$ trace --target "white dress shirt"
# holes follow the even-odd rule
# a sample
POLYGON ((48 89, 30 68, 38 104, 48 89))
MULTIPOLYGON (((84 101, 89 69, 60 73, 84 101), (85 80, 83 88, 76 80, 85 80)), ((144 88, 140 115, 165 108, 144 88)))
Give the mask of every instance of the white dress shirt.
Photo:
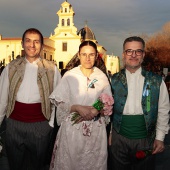
MULTIPOLYGON (((142 115, 143 113, 141 102, 142 98, 143 88, 144 82, 144 78, 141 74, 141 68, 139 68, 135 73, 131 73, 127 70, 126 69, 126 73, 128 88, 128 95, 126 103, 124 109, 123 114, 126 115, 142 115)), ((165 134, 167 134, 169 130, 169 126, 168 124, 169 118, 169 114, 170 106, 168 93, 167 88, 163 80, 160 87, 160 90, 158 106, 158 116, 156 128, 156 139, 162 141, 164 140, 165 134)))
MULTIPOLYGON (((37 81, 37 77, 38 67, 37 62, 40 60, 38 59, 32 63, 30 63, 26 58, 27 63, 26 64, 25 72, 23 80, 20 86, 16 97, 16 101, 24 103, 41 103, 41 100, 38 86, 37 81)), ((0 77, 0 126, 2 122, 5 115, 6 107, 7 107, 9 88, 9 84, 8 69, 9 65, 7 65, 4 69, 0 77)), ((53 88, 55 88, 59 82, 61 78, 60 72, 58 71, 57 67, 55 67, 55 71, 54 78, 53 88)), ((49 122, 50 126, 52 126, 53 128, 54 112, 54 108, 53 106, 51 117, 49 122)))

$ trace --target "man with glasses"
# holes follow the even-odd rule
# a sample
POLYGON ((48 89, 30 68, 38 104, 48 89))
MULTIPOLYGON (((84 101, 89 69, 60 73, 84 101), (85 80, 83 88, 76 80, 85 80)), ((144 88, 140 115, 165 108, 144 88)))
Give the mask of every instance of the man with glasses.
POLYGON ((110 138, 111 159, 114 164, 110 169, 119 170, 149 170, 154 169, 154 155, 163 151, 165 147, 163 142, 165 136, 168 132, 169 128, 168 122, 169 118, 168 112, 170 107, 167 89, 162 77, 154 73, 144 70, 141 66, 145 53, 144 49, 145 47, 145 43, 143 39, 139 37, 134 36, 128 38, 124 41, 123 48, 123 59, 125 68, 118 73, 114 74, 111 78, 111 84, 114 96, 115 103, 114 104, 114 113, 112 123, 112 130, 110 138), (142 150, 143 156, 138 155, 140 150, 142 150), (150 156, 146 156, 145 153, 149 153, 150 150, 150 156))

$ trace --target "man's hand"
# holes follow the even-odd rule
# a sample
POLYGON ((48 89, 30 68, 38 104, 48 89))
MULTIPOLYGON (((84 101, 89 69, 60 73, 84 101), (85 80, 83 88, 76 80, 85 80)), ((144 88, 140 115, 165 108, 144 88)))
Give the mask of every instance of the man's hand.
POLYGON ((157 140, 155 139, 153 146, 153 150, 152 154, 156 154, 164 151, 165 145, 164 147, 164 142, 159 140, 157 140))

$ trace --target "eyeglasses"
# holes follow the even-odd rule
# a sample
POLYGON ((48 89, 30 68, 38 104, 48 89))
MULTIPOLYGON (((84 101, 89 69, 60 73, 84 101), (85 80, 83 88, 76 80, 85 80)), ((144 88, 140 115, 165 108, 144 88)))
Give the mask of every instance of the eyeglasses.
POLYGON ((135 55, 140 56, 143 54, 144 50, 139 49, 137 50, 128 49, 126 50, 125 51, 126 55, 130 56, 133 55, 133 54, 135 51, 135 55))
POLYGON ((84 53, 80 53, 80 57, 86 57, 87 59, 87 55, 90 59, 94 59, 96 55, 96 53, 92 53, 88 54, 84 53))

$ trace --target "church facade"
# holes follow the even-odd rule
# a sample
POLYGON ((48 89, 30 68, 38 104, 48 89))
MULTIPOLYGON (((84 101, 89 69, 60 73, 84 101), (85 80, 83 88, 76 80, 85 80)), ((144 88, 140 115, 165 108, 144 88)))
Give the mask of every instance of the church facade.
MULTIPOLYGON (((49 37, 45 37, 44 40, 44 47, 41 53, 41 57, 55 62, 57 65, 59 69, 64 69, 71 59, 75 56, 78 51, 78 48, 80 44, 83 40, 90 40, 96 43, 100 56, 101 58, 102 56, 103 61, 108 63, 109 60, 107 58, 106 50, 103 46, 98 43, 92 30, 86 24, 83 28, 78 31, 74 24, 74 17, 75 13, 71 4, 70 4, 67 0, 62 3, 60 8, 58 12, 56 13, 58 16, 58 21, 59 21, 56 28, 54 29, 54 33, 52 33, 49 37)), ((24 56, 24 52, 21 45, 21 37, 11 38, 3 38, 1 34, 0 37, 0 64, 2 65, 6 65, 12 60, 18 57, 24 56)))

